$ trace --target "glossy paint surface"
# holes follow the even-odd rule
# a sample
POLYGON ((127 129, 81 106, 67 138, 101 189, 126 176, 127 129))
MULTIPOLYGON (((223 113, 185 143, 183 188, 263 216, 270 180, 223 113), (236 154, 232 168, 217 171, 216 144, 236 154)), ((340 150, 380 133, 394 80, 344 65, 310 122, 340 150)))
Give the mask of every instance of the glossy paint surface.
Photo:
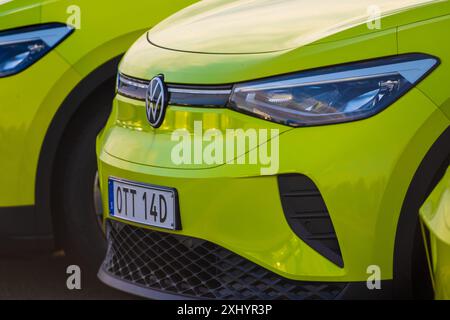
POLYGON ((421 20, 425 16, 434 17, 449 5, 439 0, 380 0, 376 1, 368 0, 341 0, 337 2, 333 0, 257 0, 206 0, 176 14, 159 25, 149 33, 149 40, 155 45, 177 50, 210 53, 253 53, 270 52, 293 49, 310 44, 317 41, 328 41, 332 35, 340 34, 349 37, 370 33, 377 30, 367 28, 367 23, 374 14, 384 19, 383 23, 385 28, 397 26, 399 21, 403 23, 410 23, 421 20), (389 17, 395 14, 395 20, 389 17))
POLYGON ((446 174, 433 191, 421 209, 421 217, 424 224, 430 233, 429 244, 431 259, 430 259, 433 276, 434 285, 437 299, 450 299, 450 167, 446 174))
MULTIPOLYGON (((169 106, 162 129, 151 129, 145 118, 144 104, 117 95, 109 122, 99 137, 97 145, 102 184, 106 185, 109 176, 176 188, 179 192, 183 229, 181 234, 205 239, 223 246, 275 272, 292 279, 319 281, 367 281, 367 266, 376 265, 381 267, 383 279, 392 279, 394 243, 397 224, 403 201, 414 174, 431 146, 450 124, 446 109, 449 93, 442 79, 447 79, 450 56, 445 44, 422 35, 432 34, 434 39, 444 39, 450 11, 447 2, 435 2, 388 15, 381 20, 381 29, 368 32, 360 25, 331 34, 305 45, 285 40, 296 47, 287 49, 285 45, 269 48, 274 44, 261 38, 251 43, 240 45, 241 40, 259 28, 243 31, 243 37, 231 40, 225 23, 211 27, 215 32, 203 29, 199 17, 214 17, 213 12, 229 6, 217 0, 218 8, 208 2, 178 14, 160 26, 149 37, 155 39, 168 32, 173 35, 166 43, 178 44, 177 51, 151 45, 144 34, 128 52, 121 63, 120 71, 127 75, 148 80, 159 74, 164 74, 166 82, 184 84, 228 84, 321 67, 414 52, 433 54, 440 59, 441 65, 421 83, 380 114, 368 119, 345 124, 293 129, 224 109, 209 109, 169 106), (174 165, 169 155, 174 145, 169 136, 178 128, 191 128, 195 120, 202 120, 205 129, 214 128, 223 132, 231 128, 276 128, 280 130, 280 174, 295 173, 307 175, 316 183, 326 202, 340 243, 345 266, 341 269, 313 250, 294 234, 284 217, 275 176, 261 176, 260 166, 223 164, 214 166, 198 165, 194 168, 174 165), (203 45, 185 40, 183 22, 198 20, 198 24, 190 32, 204 35, 206 39, 213 39, 208 49, 197 49, 203 45), (188 52, 197 50, 215 52, 215 54, 188 52), (274 52, 243 54, 249 51, 268 51, 274 52), (236 54, 220 54, 223 48, 236 54)), ((246 24, 236 6, 236 23, 246 24)), ((258 2, 243 1, 256 7, 258 2)), ((235 17, 229 10, 228 19, 235 17)), ((298 1, 313 6, 312 2, 298 1)))
POLYGON ((35 200, 35 177, 42 144, 48 128, 57 111, 64 100, 77 84, 91 72, 109 60, 125 52, 130 45, 141 35, 169 15, 196 1, 178 0, 168 2, 147 0, 134 1, 132 6, 125 1, 81 0, 76 2, 65 0, 15 0, 0 5, 0 31, 44 23, 55 22, 65 23, 72 20, 73 15, 77 13, 74 3, 79 9, 79 28, 67 39, 42 59, 28 69, 14 76, 0 79, 0 170, 2 177, 0 187, 0 207, 33 205, 35 200))

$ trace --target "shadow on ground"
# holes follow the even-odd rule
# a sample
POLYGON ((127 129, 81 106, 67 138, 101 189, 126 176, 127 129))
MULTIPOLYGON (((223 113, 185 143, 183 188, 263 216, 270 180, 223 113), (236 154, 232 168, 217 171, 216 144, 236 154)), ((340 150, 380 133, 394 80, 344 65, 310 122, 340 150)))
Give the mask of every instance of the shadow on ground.
POLYGON ((50 299, 67 300, 87 299, 88 300, 124 300, 135 299, 135 297, 119 292, 104 285, 95 277, 82 275, 82 290, 68 290, 66 284, 67 277, 66 270, 71 264, 66 257, 48 256, 18 257, 0 256, 0 300, 13 300, 17 299, 36 300, 50 299))

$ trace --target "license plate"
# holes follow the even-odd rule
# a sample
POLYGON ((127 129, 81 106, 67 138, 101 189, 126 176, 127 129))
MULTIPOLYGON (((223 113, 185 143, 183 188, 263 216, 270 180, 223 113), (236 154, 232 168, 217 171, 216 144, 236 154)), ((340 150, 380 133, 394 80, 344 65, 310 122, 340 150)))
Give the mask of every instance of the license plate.
POLYGON ((178 203, 177 190, 170 188, 157 186, 138 183, 114 178, 109 178, 109 208, 110 216, 137 223, 155 227, 173 230, 181 230, 178 208, 178 203))

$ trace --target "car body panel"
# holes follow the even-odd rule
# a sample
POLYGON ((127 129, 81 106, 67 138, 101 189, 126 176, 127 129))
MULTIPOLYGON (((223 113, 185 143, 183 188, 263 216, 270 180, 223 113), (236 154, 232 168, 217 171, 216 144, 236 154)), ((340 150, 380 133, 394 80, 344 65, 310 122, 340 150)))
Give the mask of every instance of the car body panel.
POLYGON ((41 62, 31 66, 27 72, 22 72, 12 77, 0 79, 0 98, 2 102, 2 111, 0 115, 1 148, 0 167, 3 173, 0 188, 0 206, 4 207, 34 204, 35 185, 34 185, 36 170, 42 143, 49 125, 58 107, 63 101, 66 96, 80 80, 80 75, 74 71, 68 63, 55 52, 50 52, 41 62), (57 82, 49 81, 38 81, 37 75, 44 74, 49 78, 66 80, 57 82))
POLYGON ((167 83, 216 84, 229 84, 273 76, 276 69, 276 74, 282 74, 355 61, 371 59, 384 56, 389 56, 397 54, 397 41, 396 28, 391 29, 349 39, 306 46, 291 50, 270 53, 245 55, 200 54, 167 50, 154 46, 149 45, 146 41, 146 37, 142 36, 124 57, 119 68, 122 73, 149 80, 159 73, 163 73, 167 83), (328 53, 333 50, 332 56, 328 53))
POLYGON ((13 28, 37 24, 40 23, 41 5, 51 1, 33 0, 20 0, 18 1, 2 1, 0 5, 0 30, 12 29, 13 28))
MULTIPOLYGON (((71 36, 70 41, 63 42, 56 50, 81 74, 87 74, 98 66, 97 61, 106 61, 125 52, 136 39, 166 17, 178 10, 196 2, 195 0, 174 0, 167 4, 159 1, 135 1, 131 7, 128 2, 120 1, 116 2, 81 0, 75 4, 80 8, 80 22, 79 29, 71 36)), ((52 2, 42 7, 41 22, 62 21, 68 20, 71 16, 77 13, 71 9, 72 2, 70 0, 52 2)))
MULTIPOLYGON (((120 143, 105 143, 104 151, 120 159, 128 159, 132 158, 134 163, 145 165, 164 168, 170 167, 180 169, 204 169, 205 165, 174 164, 171 160, 172 150, 180 142, 172 139, 172 133, 176 130, 182 128, 188 131, 191 139, 195 139, 196 122, 201 122, 200 130, 202 134, 209 130, 219 130, 224 136, 227 129, 235 128, 244 130, 251 129, 257 129, 278 130, 277 135, 290 130, 290 128, 261 120, 256 120, 248 123, 248 117, 224 108, 206 108, 177 107, 169 108, 166 113, 165 120, 162 126, 156 130, 148 125, 145 108, 145 102, 137 101, 118 95, 115 102, 116 124, 106 134, 105 141, 120 141, 120 143), (141 148, 145 144, 148 148, 141 148), (156 154, 153 150, 160 150, 156 154)), ((205 167, 215 167, 224 164, 225 159, 219 163, 209 164, 205 167)), ((269 136, 258 142, 262 144, 267 143, 272 138, 269 136)), ((250 150, 243 150, 244 155, 250 150)))
POLYGON ((401 23, 411 23, 427 17, 435 17, 436 13, 446 9, 448 14, 450 9, 448 2, 429 0, 399 0, 395 1, 383 0, 374 2, 370 0, 341 0, 337 6, 335 0, 324 0, 320 1, 306 0, 300 2, 296 0, 279 0, 274 7, 272 0, 253 1, 249 0, 240 1, 218 0, 201 2, 176 14, 160 24, 156 28, 149 32, 149 40, 153 45, 175 50, 206 53, 230 53, 235 54, 271 52, 295 49, 315 42, 333 39, 333 35, 340 34, 340 38, 345 37, 351 38, 355 36, 374 32, 377 28, 368 28, 367 23, 376 10, 376 18, 381 18, 380 27, 387 29, 397 26, 401 23), (394 20, 389 17, 395 15, 394 20), (419 10, 415 11, 416 6, 419 10), (346 30, 350 31, 344 34, 346 30))
POLYGON ((438 184, 422 207, 420 213, 423 223, 428 230, 430 236, 425 238, 428 241, 427 246, 431 252, 427 252, 431 255, 430 260, 431 263, 430 268, 432 272, 435 291, 437 299, 450 300, 450 167, 446 174, 438 184))
MULTIPOLYGON (((0 97, 2 101, 0 117, 0 136, 1 142, 0 166, 4 182, 0 187, 0 207, 30 206, 35 204, 36 178, 41 149, 49 127, 64 100, 79 83, 98 67, 124 53, 129 46, 143 33, 167 16, 196 1, 177 0, 166 3, 158 1, 139 1, 133 7, 124 2, 113 4, 109 1, 83 1, 76 2, 81 14, 80 29, 74 31, 72 35, 39 61, 24 71, 16 75, 0 79, 0 97), (112 22, 120 18, 120 24, 112 22)), ((74 2, 67 0, 37 1, 20 0, 5 3, 0 6, 0 30, 52 22, 66 23, 74 12, 70 9, 74 2)))
POLYGON ((441 83, 450 83, 450 43, 447 41, 436 41, 436 39, 445 39, 450 28, 450 14, 447 15, 413 24, 399 28, 398 37, 399 53, 407 53, 413 51, 426 53, 440 58, 441 63, 440 67, 422 82, 418 84, 418 88, 433 100, 450 119, 450 103, 448 87, 441 83))

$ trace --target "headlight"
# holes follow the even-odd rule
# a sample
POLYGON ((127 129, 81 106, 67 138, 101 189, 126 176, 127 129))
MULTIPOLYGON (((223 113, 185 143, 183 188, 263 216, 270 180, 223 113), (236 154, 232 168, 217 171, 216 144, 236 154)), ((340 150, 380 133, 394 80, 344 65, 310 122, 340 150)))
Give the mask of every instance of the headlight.
POLYGON ((21 72, 36 62, 67 37, 74 29, 63 24, 47 24, 38 26, 22 28, 10 31, 0 32, 0 77, 6 77, 21 72))
POLYGON ((380 112, 402 96, 415 85, 439 63, 435 57, 419 54, 412 54, 403 56, 326 68, 289 75, 235 85, 228 106, 232 109, 271 121, 295 127, 320 125, 353 121, 369 117, 380 112))

